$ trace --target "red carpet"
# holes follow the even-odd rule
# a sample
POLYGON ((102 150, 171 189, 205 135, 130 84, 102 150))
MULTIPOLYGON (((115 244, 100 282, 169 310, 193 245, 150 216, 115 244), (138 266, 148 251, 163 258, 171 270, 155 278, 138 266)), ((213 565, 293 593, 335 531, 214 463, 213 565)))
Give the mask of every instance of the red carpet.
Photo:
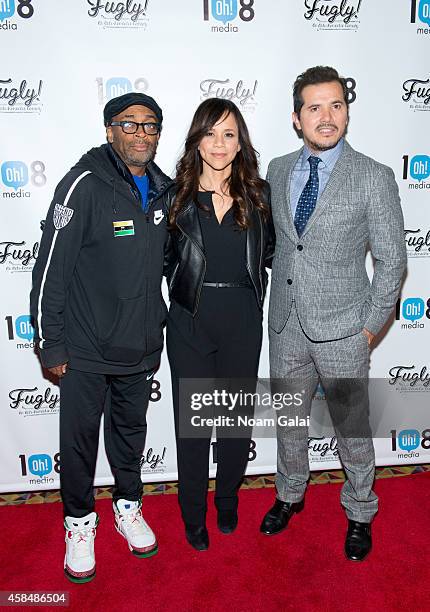
POLYGON ((245 490, 240 493, 240 525, 234 534, 226 536, 217 531, 212 495, 208 520, 211 542, 209 552, 196 553, 185 541, 175 495, 147 496, 144 501, 144 515, 157 534, 160 548, 158 555, 148 559, 136 559, 128 550, 126 543, 114 530, 110 501, 106 500, 97 503, 100 520, 96 541, 97 575, 93 582, 76 586, 65 579, 62 569, 63 553, 62 509, 60 503, 0 507, 2 568, 0 579, 0 590, 67 590, 70 594, 70 610, 143 611, 168 612, 229 611, 233 612, 293 610, 299 612, 344 611, 365 612, 422 611, 430 609, 430 472, 411 476, 378 480, 375 488, 380 497, 380 511, 373 528, 374 548, 370 557, 361 564, 347 561, 342 555, 346 521, 339 503, 340 485, 316 485, 308 488, 305 511, 293 518, 287 530, 278 536, 268 537, 258 533, 260 520, 273 501, 274 489, 245 490))

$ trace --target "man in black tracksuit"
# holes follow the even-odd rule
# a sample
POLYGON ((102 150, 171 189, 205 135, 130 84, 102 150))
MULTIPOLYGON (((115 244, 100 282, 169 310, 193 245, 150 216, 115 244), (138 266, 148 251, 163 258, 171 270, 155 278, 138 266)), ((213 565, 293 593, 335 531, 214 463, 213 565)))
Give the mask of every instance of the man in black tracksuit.
POLYGON ((84 155, 59 183, 49 210, 33 275, 33 286, 30 302, 43 366, 60 378, 61 398, 60 421, 61 489, 65 514, 66 542, 65 573, 74 582, 86 582, 95 576, 94 538, 98 519, 94 509, 93 482, 96 463, 100 421, 108 391, 111 397, 105 420, 107 453, 115 480, 113 500, 116 527, 136 556, 150 556, 157 551, 156 537, 141 515, 142 484, 140 474, 140 462, 146 438, 146 414, 153 374, 159 363, 163 344, 163 331, 166 309, 161 293, 168 202, 172 182, 153 162, 161 129, 162 112, 155 100, 141 93, 130 93, 111 100, 103 110, 108 142, 84 155))

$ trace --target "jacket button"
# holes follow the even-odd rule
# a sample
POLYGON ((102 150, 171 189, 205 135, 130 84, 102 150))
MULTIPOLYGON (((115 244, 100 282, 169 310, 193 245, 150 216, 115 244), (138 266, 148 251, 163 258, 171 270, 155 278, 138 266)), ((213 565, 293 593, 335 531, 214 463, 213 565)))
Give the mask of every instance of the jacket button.
POLYGON ((287 282, 290 286, 293 282, 292 279, 287 279, 287 282))
POLYGON ((303 245, 299 244, 297 247, 298 252, 299 251, 302 251, 303 249, 303 245))

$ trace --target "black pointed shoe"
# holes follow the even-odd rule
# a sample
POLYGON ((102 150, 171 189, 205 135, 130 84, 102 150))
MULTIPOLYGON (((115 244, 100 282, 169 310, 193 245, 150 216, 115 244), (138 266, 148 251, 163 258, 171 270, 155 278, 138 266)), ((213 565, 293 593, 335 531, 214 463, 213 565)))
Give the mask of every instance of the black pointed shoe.
POLYGON ((296 503, 284 502, 278 499, 277 498, 272 508, 268 511, 263 520, 260 527, 260 532, 269 535, 274 535, 279 533, 285 529, 288 525, 288 523, 293 514, 301 511, 304 506, 303 500, 296 503))
POLYGON ((225 534, 229 534, 233 532, 236 528, 238 523, 238 517, 237 510, 218 510, 217 520, 217 524, 218 528, 221 532, 225 534))
POLYGON ((372 546, 371 532, 370 523, 362 523, 350 520, 349 521, 345 544, 345 555, 349 560, 358 561, 363 561, 371 550, 372 546))
POLYGON ((186 538, 189 544, 195 549, 199 551, 204 551, 208 549, 209 545, 209 538, 207 529, 205 525, 197 525, 185 524, 185 532, 186 538))

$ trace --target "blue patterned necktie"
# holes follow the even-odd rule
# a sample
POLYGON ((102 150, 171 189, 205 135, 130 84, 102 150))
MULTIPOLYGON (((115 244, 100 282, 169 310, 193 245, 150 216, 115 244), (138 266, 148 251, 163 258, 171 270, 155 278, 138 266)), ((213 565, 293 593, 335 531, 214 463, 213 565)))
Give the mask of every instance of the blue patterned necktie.
POLYGON ((318 165, 321 160, 319 157, 309 156, 308 161, 310 165, 310 172, 308 180, 300 196, 295 213, 294 222, 299 238, 301 236, 311 215, 315 208, 317 201, 319 188, 318 165))

